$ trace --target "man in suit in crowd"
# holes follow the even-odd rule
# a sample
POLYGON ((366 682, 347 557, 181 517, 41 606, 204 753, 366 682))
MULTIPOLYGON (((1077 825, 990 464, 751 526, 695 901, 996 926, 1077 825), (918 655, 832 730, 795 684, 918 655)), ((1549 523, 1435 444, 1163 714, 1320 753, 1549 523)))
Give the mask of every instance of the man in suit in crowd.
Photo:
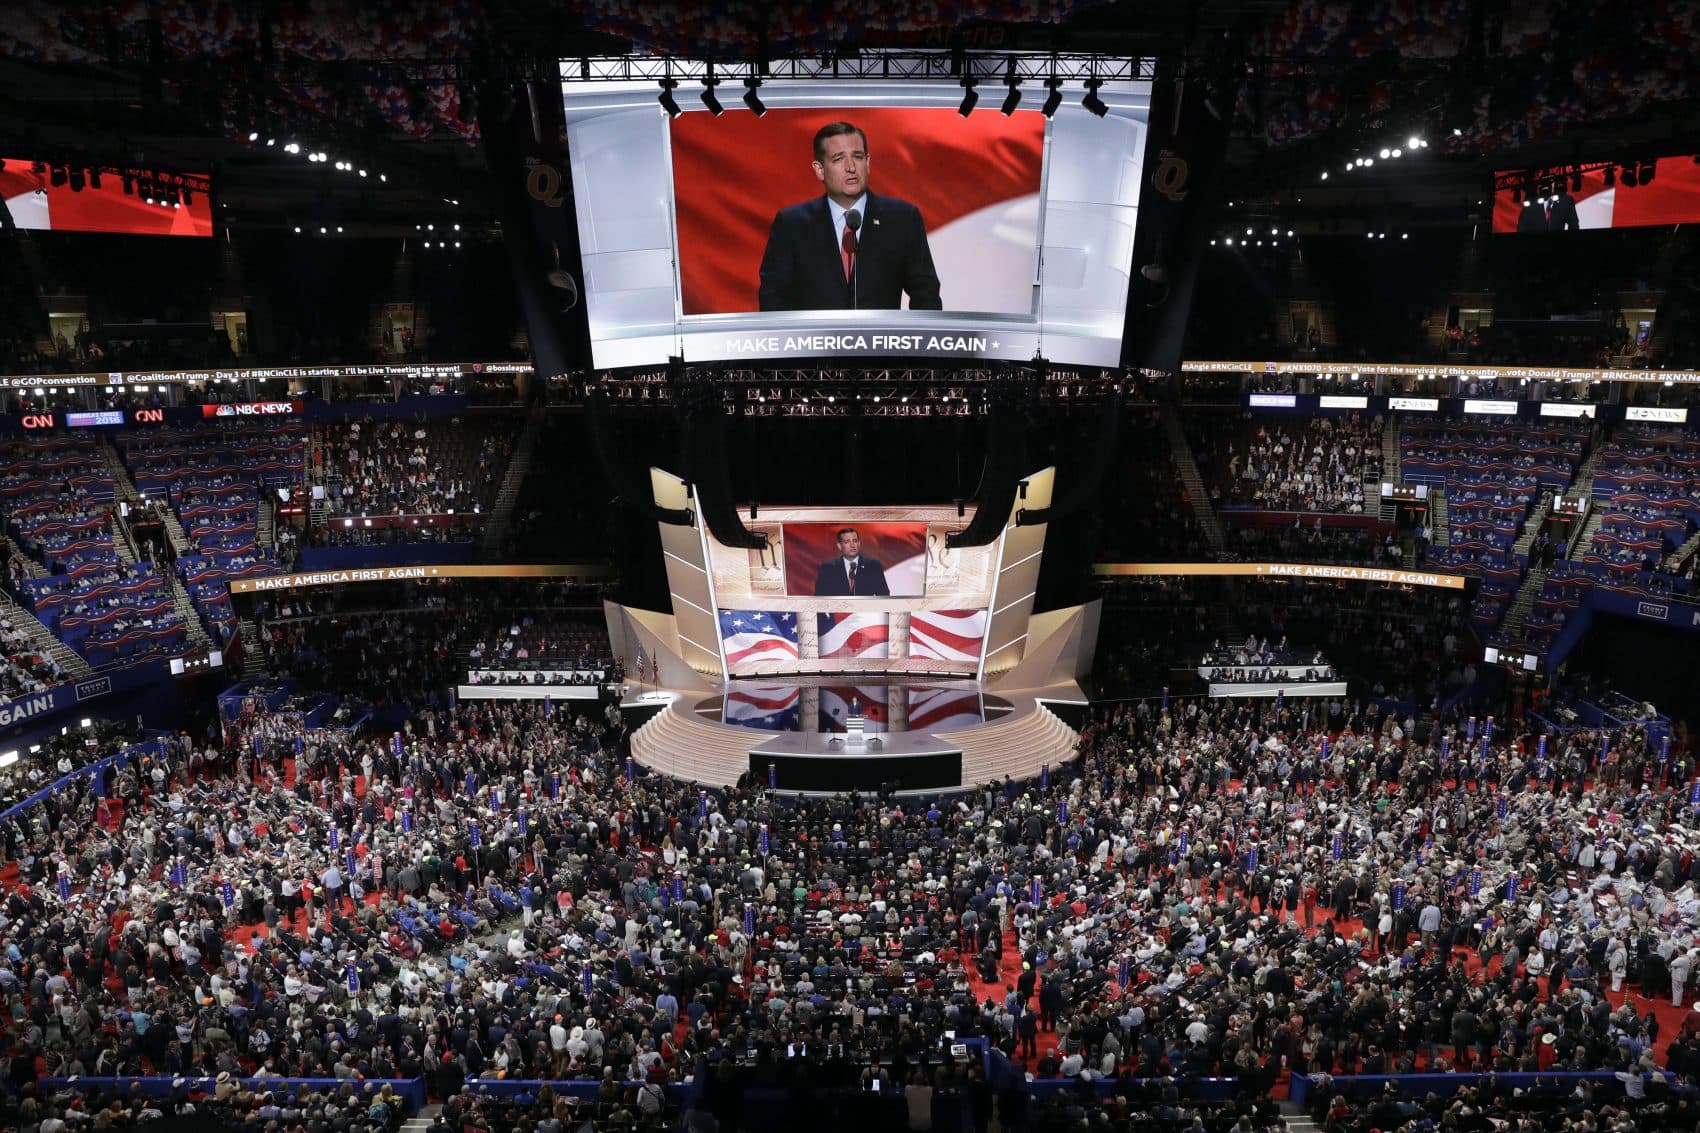
POLYGON ((821 565, 813 593, 817 596, 889 596, 890 592, 883 566, 879 561, 861 555, 859 535, 854 527, 844 527, 837 532, 838 557, 828 560, 821 565))
POLYGON ((920 211, 908 201, 870 193, 868 141, 862 130, 844 121, 821 126, 814 138, 813 172, 826 188, 823 196, 781 210, 774 218, 760 269, 759 302, 761 310, 899 309, 903 293, 908 293, 910 310, 941 310, 940 286, 920 211))

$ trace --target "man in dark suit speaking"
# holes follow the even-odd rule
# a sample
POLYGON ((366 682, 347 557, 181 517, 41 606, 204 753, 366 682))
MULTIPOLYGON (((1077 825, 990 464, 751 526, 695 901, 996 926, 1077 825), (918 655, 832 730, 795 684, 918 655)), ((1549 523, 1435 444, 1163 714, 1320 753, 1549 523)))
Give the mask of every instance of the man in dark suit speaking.
POLYGON ((868 191, 869 159, 866 135, 850 122, 834 122, 820 128, 814 136, 813 171, 826 188, 824 196, 783 209, 774 217, 760 269, 759 302, 761 310, 898 309, 906 291, 911 310, 941 310, 940 286, 920 212, 912 203, 868 191))
POLYGON ((827 560, 820 567, 814 590, 815 596, 889 596, 890 592, 882 563, 861 555, 859 536, 855 528, 847 527, 836 532, 839 557, 827 560))
POLYGON ((1525 205, 1520 212, 1517 229, 1519 233, 1539 232, 1578 231, 1580 227, 1575 199, 1566 189, 1560 188, 1550 197, 1543 197, 1525 205))

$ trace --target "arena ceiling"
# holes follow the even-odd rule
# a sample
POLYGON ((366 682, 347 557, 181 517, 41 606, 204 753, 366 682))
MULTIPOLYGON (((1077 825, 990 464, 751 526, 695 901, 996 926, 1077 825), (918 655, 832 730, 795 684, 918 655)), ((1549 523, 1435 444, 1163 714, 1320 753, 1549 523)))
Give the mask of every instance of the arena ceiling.
POLYGON ((1675 0, 1661 0, 1612 17, 1581 0, 1532 0, 1512 7, 1483 0, 1317 5, 1294 0, 930 0, 880 0, 841 16, 806 0, 664 0, 644 7, 654 18, 634 19, 629 4, 583 0, 402 0, 374 16, 352 0, 327 0, 297 9, 208 0, 203 21, 128 20, 123 5, 67 3, 53 20, 0 28, 0 132, 7 155, 78 164, 212 172, 225 220, 265 225, 325 211, 399 229, 436 216, 489 219, 473 91, 482 77, 550 76, 560 60, 584 55, 689 53, 731 60, 888 47, 996 53, 1066 51, 1173 58, 1213 78, 1234 121, 1225 198, 1310 230, 1397 211, 1406 227, 1466 223, 1482 206, 1493 168, 1700 151, 1700 104, 1679 94, 1695 29, 1675 0), (1416 132, 1433 143, 1418 158, 1322 180, 1321 173, 1416 132), (386 175, 384 183, 281 152, 288 137, 386 175))

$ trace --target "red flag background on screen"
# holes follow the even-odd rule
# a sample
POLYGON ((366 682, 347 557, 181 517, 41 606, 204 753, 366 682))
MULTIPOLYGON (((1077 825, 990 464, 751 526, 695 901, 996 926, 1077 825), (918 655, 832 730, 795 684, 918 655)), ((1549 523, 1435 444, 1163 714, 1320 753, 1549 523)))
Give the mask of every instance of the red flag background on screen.
POLYGON ((938 610, 934 611, 916 611, 911 616, 909 656, 916 659, 978 663, 986 629, 986 610, 938 610))
POLYGON ((817 614, 818 642, 818 655, 820 659, 888 659, 889 614, 885 612, 839 612, 817 614))
MULTIPOLYGON (((770 226, 779 210, 821 195, 824 188, 811 169, 813 134, 824 124, 846 119, 863 130, 868 139, 870 191, 907 200, 919 208, 930 239, 948 226, 976 214, 993 215, 1000 205, 1040 193, 1045 120, 1036 109, 1011 115, 979 113, 964 119, 952 108, 771 108, 763 118, 730 106, 720 118, 693 110, 672 121, 670 128, 683 315, 758 311, 759 269, 770 226)), ((937 262, 945 310, 971 309, 951 299, 953 294, 972 294, 974 266, 937 262)))

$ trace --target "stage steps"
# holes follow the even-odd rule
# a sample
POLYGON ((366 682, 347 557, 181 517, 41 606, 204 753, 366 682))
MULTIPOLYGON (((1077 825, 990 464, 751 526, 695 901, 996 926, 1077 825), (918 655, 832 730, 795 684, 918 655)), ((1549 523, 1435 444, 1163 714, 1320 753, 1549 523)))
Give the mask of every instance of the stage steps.
MULTIPOLYGON (((632 757, 645 767, 663 774, 709 786, 730 786, 749 769, 749 749, 759 741, 760 733, 739 732, 694 717, 670 705, 632 734, 632 757)), ((962 784, 970 787, 1001 780, 1007 775, 1018 781, 1036 776, 1042 765, 1060 766, 1074 757, 1079 735, 1042 704, 1014 719, 963 732, 932 733, 962 749, 962 784)))

